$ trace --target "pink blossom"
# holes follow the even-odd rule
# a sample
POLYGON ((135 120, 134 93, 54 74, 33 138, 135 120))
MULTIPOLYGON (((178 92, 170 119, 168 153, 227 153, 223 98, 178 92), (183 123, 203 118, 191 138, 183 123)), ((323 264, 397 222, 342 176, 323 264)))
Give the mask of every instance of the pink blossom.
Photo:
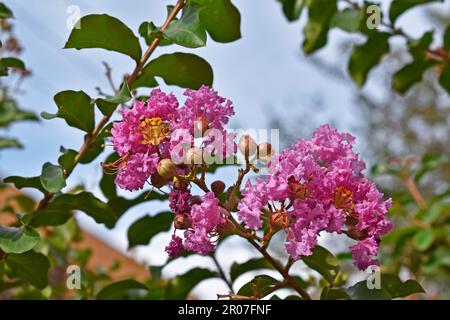
POLYGON ((149 176, 153 174, 156 170, 157 165, 159 160, 157 154, 150 154, 138 153, 136 154, 132 154, 125 162, 123 168, 119 170, 115 182, 120 188, 125 189, 130 191, 142 189, 149 176))
POLYGON ((372 265, 378 266, 379 264, 378 260, 372 258, 377 255, 378 249, 378 245, 377 241, 373 238, 367 238, 350 247, 354 260, 355 265, 361 270, 365 270, 372 265))
POLYGON ((184 249, 182 239, 174 234, 173 233, 170 243, 166 246, 165 250, 171 258, 172 257, 176 257, 180 255, 183 251, 184 249))
POLYGON ((169 197, 169 205, 172 211, 177 214, 183 214, 190 213, 191 209, 191 206, 190 201, 192 196, 189 190, 183 190, 173 189, 170 194, 169 197))

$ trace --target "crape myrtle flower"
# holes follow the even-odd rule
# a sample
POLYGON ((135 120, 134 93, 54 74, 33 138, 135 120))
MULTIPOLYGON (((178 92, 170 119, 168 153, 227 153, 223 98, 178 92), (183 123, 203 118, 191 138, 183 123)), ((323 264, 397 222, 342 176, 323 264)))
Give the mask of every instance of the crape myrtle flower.
POLYGON ((383 195, 372 182, 368 181, 362 172, 365 166, 353 149, 355 138, 348 133, 341 133, 326 124, 316 130, 311 140, 302 139, 278 156, 274 174, 265 179, 259 178, 252 183, 248 181, 242 192, 243 197, 238 206, 238 217, 248 229, 257 230, 261 228, 265 212, 278 219, 283 218, 283 227, 286 233, 285 251, 294 259, 311 255, 321 232, 345 233, 354 239, 359 240, 357 244, 350 247, 356 267, 363 270, 372 265, 378 265, 378 261, 373 257, 377 254, 380 236, 388 232, 392 226, 385 217, 391 204, 391 199, 383 200, 383 195))

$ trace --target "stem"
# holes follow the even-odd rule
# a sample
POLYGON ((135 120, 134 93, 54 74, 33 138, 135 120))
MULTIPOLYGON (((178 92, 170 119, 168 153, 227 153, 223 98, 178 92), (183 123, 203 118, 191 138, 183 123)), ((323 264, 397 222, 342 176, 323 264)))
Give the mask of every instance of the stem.
POLYGON ((421 210, 425 210, 427 207, 426 201, 424 199, 421 193, 417 187, 417 186, 411 177, 407 176, 403 181, 405 185, 417 204, 421 210))
POLYGON ((230 291, 230 293, 234 294, 234 291, 231 283, 227 278, 224 272, 215 255, 216 254, 211 254, 210 256, 212 259, 218 270, 220 276, 226 284, 228 287, 230 291))
MULTIPOLYGON (((110 120, 110 116, 104 116, 99 122, 91 133, 88 134, 83 144, 79 150, 74 160, 74 163, 71 169, 65 172, 65 177, 68 178, 79 163, 83 157, 92 145, 95 140, 98 136, 101 131, 104 127, 110 120)), ((135 82, 141 71, 159 44, 162 38, 157 37, 159 38, 155 38, 147 50, 142 57, 140 61, 136 66, 132 73, 128 78, 128 83, 130 86, 135 82)), ((178 1, 174 8, 168 16, 166 20, 160 30, 162 33, 185 5, 185 0, 178 0, 178 1)), ((45 195, 38 205, 38 209, 45 209, 48 205, 54 196, 54 194, 50 193, 45 195)))

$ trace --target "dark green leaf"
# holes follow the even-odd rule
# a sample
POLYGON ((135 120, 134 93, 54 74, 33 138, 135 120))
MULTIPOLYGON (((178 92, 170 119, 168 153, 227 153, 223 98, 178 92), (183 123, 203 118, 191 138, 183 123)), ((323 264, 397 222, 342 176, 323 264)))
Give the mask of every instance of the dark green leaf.
POLYGON ((8 138, 0 137, 0 150, 3 149, 11 148, 22 149, 23 147, 23 145, 16 139, 12 138, 8 138))
POLYGON ((448 25, 444 35, 443 44, 443 46, 444 50, 449 51, 450 51, 450 25, 448 25))
POLYGON ((13 13, 12 12, 4 3, 0 3, 0 19, 14 18, 13 17, 13 13))
POLYGON ((390 19, 393 24, 397 19, 397 18, 408 10, 416 6, 429 3, 438 1, 442 2, 444 0, 393 0, 390 7, 389 14, 390 19))
POLYGON ((95 100, 95 103, 104 116, 108 116, 109 117, 113 114, 116 109, 118 104, 117 103, 113 103, 100 98, 95 100))
POLYGON ((16 227, 4 227, 0 226, 0 249, 7 253, 15 253, 19 254, 30 250, 39 242, 40 238, 39 233, 35 230, 31 228, 26 226, 16 227))
POLYGON ((47 192, 43 187, 40 180, 40 177, 25 177, 15 176, 11 176, 4 179, 5 184, 6 183, 13 183, 17 189, 28 188, 32 188, 37 189, 43 193, 47 193, 47 192))
POLYGON ((206 32, 200 23, 199 14, 199 6, 194 4, 184 8, 180 19, 172 21, 164 32, 164 35, 169 39, 175 43, 189 48, 193 48, 202 47, 206 45, 207 37, 206 32))
POLYGON ((82 130, 89 133, 93 131, 95 118, 94 109, 91 103, 91 99, 87 94, 82 91, 63 91, 54 96, 54 100, 58 108, 58 112, 55 114, 50 114, 46 112, 41 113, 41 116, 45 119, 49 120, 58 117, 64 119, 68 125, 82 130))
POLYGON ((121 104, 125 103, 129 101, 133 98, 129 87, 128 82, 125 81, 121 86, 120 90, 118 91, 116 95, 112 97, 108 97, 104 99, 106 101, 115 104, 121 104))
POLYGON ((369 289, 367 285, 367 281, 361 281, 350 287, 345 290, 351 298, 353 300, 390 300, 392 299, 388 292, 384 288, 378 289, 369 289))
POLYGON ((128 240, 129 244, 128 247, 132 248, 138 245, 147 245, 154 236, 161 232, 168 231, 171 227, 174 216, 173 212, 163 212, 152 216, 146 216, 138 220, 131 225, 128 230, 128 240))
POLYGON ((32 285, 39 289, 43 289, 47 286, 48 282, 48 272, 50 267, 50 263, 45 255, 31 251, 26 252, 21 254, 9 254, 6 259, 6 265, 9 270, 7 275, 11 278, 17 278, 22 279, 28 282, 32 285))
POLYGON ((241 21, 241 17, 238 9, 234 6, 230 0, 206 0, 200 11, 200 19, 201 23, 213 40, 223 43, 231 42, 241 38, 240 25, 241 21))
POLYGON ((450 65, 446 65, 443 69, 439 78, 439 82, 442 87, 450 94, 450 65))
POLYGON ((433 232, 434 231, 423 229, 422 229, 415 234, 414 239, 414 244, 416 248, 420 251, 426 251, 433 243, 435 239, 433 232))
POLYGON ((304 29, 304 36, 303 49, 306 54, 310 54, 326 45, 328 36, 328 32, 330 28, 330 22, 337 10, 337 0, 316 0, 312 1, 308 1, 308 21, 306 26, 304 29))
MULTIPOLYGON (((104 196, 108 199, 111 199, 117 197, 117 185, 116 185, 114 180, 115 180, 116 175, 109 174, 103 173, 102 179, 101 179, 100 183, 100 187, 104 196)), ((111 163, 117 160, 120 157, 115 153, 113 153, 107 157, 105 161, 106 164, 111 163)))
POLYGON ((330 23, 330 27, 335 28, 339 28, 345 31, 353 33, 359 31, 360 29, 361 22, 364 16, 363 10, 349 9, 344 9, 344 10, 336 12, 333 17, 330 23))
POLYGON ((340 269, 340 261, 336 257, 323 247, 317 245, 314 249, 312 256, 306 256, 302 259, 306 265, 315 270, 319 273, 331 284, 333 283, 340 269))
POLYGON ((26 68, 26 67, 23 61, 17 58, 13 57, 8 57, 0 59, 0 65, 7 67, 20 69, 25 70, 26 68))
POLYGON ((195 268, 181 275, 179 275, 172 279, 167 286, 164 299, 173 300, 186 299, 193 288, 201 282, 201 281, 212 278, 217 277, 217 274, 207 269, 195 268))
POLYGON ((106 139, 111 136, 110 131, 112 127, 112 123, 110 123, 105 127, 104 127, 100 133, 96 138, 89 149, 87 151, 80 160, 80 163, 85 164, 92 162, 95 159, 104 151, 105 147, 105 139, 106 139))
POLYGON ((128 279, 130 280, 124 280, 117 282, 111 284, 105 287, 98 293, 96 298, 99 300, 127 300, 134 299, 138 297, 142 296, 148 293, 149 288, 143 284, 134 280, 128 279))
POLYGON ((257 276, 240 288, 237 294, 240 295, 250 297, 254 296, 261 297, 265 296, 267 292, 273 288, 274 286, 279 284, 279 281, 270 276, 266 275, 257 276))
POLYGON ((294 21, 298 19, 299 19, 301 12, 307 1, 308 0, 278 0, 282 5, 283 12, 286 17, 289 21, 294 21))
POLYGON ((351 300, 351 298, 348 294, 344 289, 326 287, 322 290, 320 298, 322 300, 351 300))
POLYGON ((363 86, 366 80, 368 74, 371 69, 379 63, 381 59, 389 50, 389 46, 388 41, 390 34, 386 33, 372 33, 368 38, 366 43, 362 45, 355 48, 350 60, 349 67, 349 71, 351 76, 358 86, 363 86))
POLYGON ((41 174, 40 179, 41 184, 44 188, 46 190, 51 193, 57 193, 66 186, 65 178, 63 170, 60 166, 56 166, 48 162, 43 165, 41 174))
POLYGON ((425 292, 421 285, 417 281, 409 279, 403 283, 397 275, 389 274, 381 274, 381 285, 383 289, 387 291, 392 298, 406 297, 412 294, 419 293, 425 293, 425 292))
POLYGON ((193 54, 181 53, 174 53, 172 54, 165 54, 153 60, 143 69, 141 77, 156 76, 163 78, 168 85, 176 85, 185 88, 197 89, 204 85, 211 86, 213 81, 213 72, 211 66, 203 59, 193 54))
POLYGON ((274 268, 272 266, 266 259, 262 258, 255 258, 239 264, 235 262, 231 267, 230 272, 230 277, 232 282, 233 282, 241 275, 247 272, 252 271, 259 269, 270 269, 274 268))
POLYGON ((69 172, 72 171, 73 165, 74 165, 74 161, 76 157, 79 154, 74 150, 70 149, 66 149, 62 148, 61 151, 64 153, 58 158, 58 162, 61 167, 65 170, 69 172))
POLYGON ((122 53, 131 57, 137 62, 141 59, 142 53, 138 38, 133 33, 125 24, 118 19, 104 14, 101 15, 93 14, 81 18, 79 22, 80 28, 74 28, 71 33, 67 42, 64 48, 73 48, 77 49, 92 48, 101 48, 122 53))

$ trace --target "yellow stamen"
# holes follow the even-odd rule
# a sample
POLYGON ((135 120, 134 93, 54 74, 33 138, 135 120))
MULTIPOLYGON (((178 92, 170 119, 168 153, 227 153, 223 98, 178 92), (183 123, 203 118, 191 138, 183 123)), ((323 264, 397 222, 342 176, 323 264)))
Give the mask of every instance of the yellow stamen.
POLYGON ((154 146, 158 145, 167 138, 169 131, 169 127, 167 123, 163 119, 159 117, 155 117, 153 118, 145 118, 141 123, 142 141, 141 143, 145 145, 154 145, 154 146))
POLYGON ((349 213, 353 212, 355 206, 353 202, 353 198, 352 193, 351 191, 343 187, 337 187, 334 194, 334 204, 336 208, 342 209, 347 212, 349 213))

